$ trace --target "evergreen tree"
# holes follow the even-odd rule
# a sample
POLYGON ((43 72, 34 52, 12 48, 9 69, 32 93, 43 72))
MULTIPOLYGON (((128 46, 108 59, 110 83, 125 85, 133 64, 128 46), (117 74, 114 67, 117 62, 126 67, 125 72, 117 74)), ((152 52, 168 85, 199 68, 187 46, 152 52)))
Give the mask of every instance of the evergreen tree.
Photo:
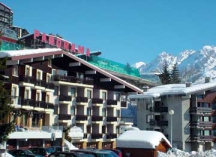
POLYGON ((170 84, 171 82, 171 75, 168 69, 168 65, 166 61, 163 67, 163 70, 161 74, 159 76, 160 79, 162 84, 170 84))
POLYGON ((130 64, 128 62, 125 67, 125 69, 127 73, 131 73, 132 69, 130 64))
POLYGON ((171 73, 171 77, 172 79, 171 83, 176 83, 177 84, 181 83, 181 79, 180 79, 178 67, 177 68, 177 63, 175 63, 171 73))
MULTIPOLYGON (((8 135, 14 130, 14 122, 9 122, 9 117, 11 113, 12 113, 14 109, 10 104, 11 99, 9 91, 4 87, 5 79, 5 78, 2 73, 3 72, 4 72, 6 68, 6 64, 7 58, 4 58, 0 59, 0 94, 0 143, 6 142, 7 140, 8 135)), ((2 41, 0 40, 0 46, 1 48, 2 41)), ((1 31, 0 36, 0 38, 1 40, 2 33, 1 31)))

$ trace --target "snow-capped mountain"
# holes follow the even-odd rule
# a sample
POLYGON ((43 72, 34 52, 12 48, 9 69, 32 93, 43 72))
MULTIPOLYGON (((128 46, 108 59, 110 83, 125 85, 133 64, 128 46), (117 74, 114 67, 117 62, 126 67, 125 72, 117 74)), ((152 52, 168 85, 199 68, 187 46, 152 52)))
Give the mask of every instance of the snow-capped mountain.
POLYGON ((138 65, 136 66, 139 70, 141 75, 158 72, 161 72, 165 62, 167 62, 169 70, 171 70, 176 62, 178 64, 178 68, 180 72, 180 76, 181 76, 183 81, 198 82, 203 82, 205 78, 206 77, 210 77, 212 81, 216 79, 216 46, 205 46, 200 50, 196 50, 198 51, 192 50, 187 50, 180 53, 176 56, 173 55, 165 52, 160 53, 153 61, 147 64, 143 62, 140 62, 134 65, 138 65))

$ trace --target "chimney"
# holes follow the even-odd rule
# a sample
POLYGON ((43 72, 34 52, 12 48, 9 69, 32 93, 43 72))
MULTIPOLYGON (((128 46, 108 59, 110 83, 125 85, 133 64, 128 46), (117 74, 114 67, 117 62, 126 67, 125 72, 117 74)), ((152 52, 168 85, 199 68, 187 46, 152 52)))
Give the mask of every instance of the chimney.
POLYGON ((143 86, 143 92, 147 92, 147 91, 149 88, 149 86, 143 86))
POLYGON ((205 83, 209 83, 210 81, 210 77, 205 77, 205 83))
POLYGON ((192 82, 186 82, 186 87, 191 87, 192 86, 192 82))

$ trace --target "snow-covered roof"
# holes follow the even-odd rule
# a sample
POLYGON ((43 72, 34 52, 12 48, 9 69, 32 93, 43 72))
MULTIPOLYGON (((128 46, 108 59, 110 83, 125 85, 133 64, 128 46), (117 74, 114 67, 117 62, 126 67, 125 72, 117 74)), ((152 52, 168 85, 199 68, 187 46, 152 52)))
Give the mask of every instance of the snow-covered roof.
POLYGON ((93 65, 80 58, 76 56, 71 53, 66 52, 59 48, 42 48, 40 49, 26 49, 22 50, 4 51, 0 51, 0 58, 7 57, 11 58, 13 60, 25 59, 35 57, 40 57, 44 55, 46 52, 46 55, 54 55, 54 53, 57 54, 64 54, 69 57, 83 64, 84 65, 93 69, 100 73, 104 74, 105 76, 109 77, 114 80, 126 86, 131 89, 132 89, 137 92, 142 93, 144 92, 139 88, 117 77, 104 70, 99 68, 99 67, 93 65))
POLYGON ((165 141, 171 148, 171 144, 170 143, 164 135, 160 132, 156 131, 138 130, 129 130, 120 135, 116 140, 116 146, 119 148, 139 148, 150 149, 154 149, 163 141, 165 141))
POLYGON ((57 51, 62 51, 62 49, 58 48, 43 48, 39 49, 32 49, 16 50, 4 51, 0 51, 0 58, 7 57, 21 56, 25 55, 29 55, 37 53, 37 54, 42 53, 52 52, 50 53, 57 51))
POLYGON ((144 94, 130 95, 129 98, 157 98, 166 95, 187 95, 192 94, 197 92, 205 91, 211 89, 216 88, 216 82, 209 82, 209 83, 191 84, 191 86, 190 87, 186 87, 186 84, 171 84, 158 86, 148 89, 147 92, 142 93, 144 94))

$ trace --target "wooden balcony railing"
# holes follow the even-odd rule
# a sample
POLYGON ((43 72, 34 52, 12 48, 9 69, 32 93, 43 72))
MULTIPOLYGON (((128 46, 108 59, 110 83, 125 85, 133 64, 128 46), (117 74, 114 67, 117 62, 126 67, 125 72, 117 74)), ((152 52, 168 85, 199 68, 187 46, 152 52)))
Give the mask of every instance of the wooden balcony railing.
POLYGON ((44 87, 46 86, 46 82, 43 80, 36 79, 35 82, 35 86, 39 86, 44 87))
POLYGON ((84 84, 93 85, 93 80, 91 79, 79 78, 72 76, 58 75, 53 75, 53 76, 52 80, 55 81, 62 81, 74 83, 79 83, 84 84))
POLYGON ((107 99, 107 105, 117 105, 117 100, 107 99))
POLYGON ((209 135, 190 135, 188 139, 186 140, 189 142, 212 142, 213 140, 213 136, 209 135))
POLYGON ((98 133, 92 133, 91 136, 92 139, 97 139, 102 138, 102 134, 98 133))
POLYGON ((45 88, 50 89, 54 89, 54 84, 52 83, 47 83, 46 81, 45 86, 45 88))
POLYGON ((198 121, 200 122, 195 121, 191 121, 190 123, 190 127, 193 128, 212 128, 213 127, 213 123, 210 121, 198 121))
POLYGON ((32 99, 21 99, 21 106, 30 106, 35 107, 35 101, 32 99))
POLYGON ((92 98, 91 101, 92 99, 92 104, 103 104, 103 99, 99 98, 92 98))
POLYGON ((59 101, 72 101, 72 97, 67 95, 59 95, 59 101))
POLYGON ((102 116, 98 116, 92 115, 92 121, 102 121, 103 119, 103 117, 102 116))
POLYGON ((106 139, 112 139, 117 138, 117 134, 113 133, 107 133, 106 135, 106 139))
POLYGON ((20 82, 24 82, 34 84, 35 82, 35 78, 31 76, 19 76, 19 80, 20 82))
POLYGON ((84 121, 88 119, 89 118, 85 115, 76 115, 76 120, 80 121, 84 121))
POLYGON ((87 97, 83 97, 79 96, 77 97, 76 98, 76 102, 84 102, 84 103, 88 102, 88 98, 87 97))
POLYGON ((117 121, 117 117, 108 117, 106 118, 107 122, 116 122, 117 121))
POLYGON ((59 114, 58 116, 59 120, 71 120, 71 115, 67 114, 59 114))
POLYGON ((212 108, 206 107, 191 107, 189 111, 191 115, 192 114, 199 115, 205 114, 207 114, 211 115, 212 113, 212 108))

